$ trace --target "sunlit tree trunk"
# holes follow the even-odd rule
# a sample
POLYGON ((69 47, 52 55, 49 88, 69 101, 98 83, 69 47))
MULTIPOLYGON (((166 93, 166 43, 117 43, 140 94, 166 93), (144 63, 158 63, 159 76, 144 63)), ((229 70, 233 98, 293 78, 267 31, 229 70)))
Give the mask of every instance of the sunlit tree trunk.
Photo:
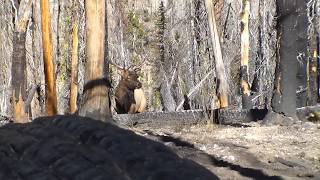
POLYGON ((57 101, 56 86, 55 73, 53 49, 52 39, 51 18, 49 6, 49 0, 41 0, 41 8, 42 34, 43 52, 44 68, 46 87, 46 107, 47 115, 51 116, 57 114, 57 101))
POLYGON ((100 0, 85 0, 86 20, 87 47, 86 51, 87 57, 86 71, 84 93, 79 111, 79 115, 93 118, 98 120, 107 121, 111 116, 110 106, 109 91, 109 82, 104 73, 104 60, 105 44, 104 46, 105 38, 105 2, 100 0))
POLYGON ((73 2, 75 3, 74 8, 74 14, 73 12, 74 18, 73 23, 72 42, 72 50, 71 69, 71 81, 70 100, 70 109, 71 113, 75 113, 77 109, 77 105, 78 85, 78 49, 79 45, 78 32, 78 20, 77 15, 78 17, 77 8, 77 2, 73 2))

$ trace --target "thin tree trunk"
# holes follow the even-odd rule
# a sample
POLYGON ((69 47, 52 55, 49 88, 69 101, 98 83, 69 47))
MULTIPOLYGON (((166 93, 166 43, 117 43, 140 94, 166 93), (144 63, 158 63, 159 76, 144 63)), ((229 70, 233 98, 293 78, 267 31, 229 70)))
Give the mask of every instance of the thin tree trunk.
POLYGON ((310 61, 308 61, 308 100, 308 104, 306 105, 311 106, 316 105, 318 100, 318 96, 317 73, 317 60, 318 56, 317 47, 317 39, 316 34, 313 34, 311 41, 311 47, 310 61))
POLYGON ((216 70, 216 75, 220 82, 219 86, 220 88, 218 89, 219 95, 218 95, 220 102, 220 108, 224 108, 228 106, 228 84, 227 82, 225 69, 223 61, 221 49, 219 37, 217 29, 217 26, 215 18, 215 14, 213 6, 213 2, 210 0, 205 0, 205 4, 207 11, 208 15, 208 19, 210 31, 211 36, 212 44, 214 51, 216 70))
POLYGON ((52 36, 51 21, 51 17, 49 7, 49 1, 47 0, 41 0, 41 4, 42 32, 43 54, 44 64, 44 68, 46 87, 46 107, 47 115, 51 116, 57 114, 57 96, 56 91, 55 72, 54 61, 53 56, 54 58, 53 51, 52 36))
POLYGON ((312 106, 317 104, 318 100, 318 91, 319 93, 318 84, 318 69, 317 69, 319 53, 319 37, 318 35, 320 15, 320 1, 309 2, 310 7, 308 7, 309 14, 308 19, 309 17, 309 28, 310 28, 308 32, 310 32, 308 35, 310 39, 309 45, 310 47, 309 52, 308 71, 308 106, 312 106))
POLYGON ((84 92, 84 96, 82 100, 80 109, 79 110, 79 114, 82 116, 90 117, 95 119, 105 121, 110 120, 111 114, 110 108, 109 89, 110 86, 108 78, 105 78, 104 73, 105 66, 104 65, 104 56, 105 48, 104 50, 105 34, 105 2, 98 0, 85 0, 86 20, 87 47, 86 51, 87 57, 86 72, 84 92))
MULTIPOLYGON (((71 81, 70 100, 70 109, 71 113, 75 113, 77 109, 77 105, 78 85, 78 51, 79 43, 78 34, 78 30, 77 5, 75 5, 74 8, 74 17, 72 37, 73 37, 72 46, 72 50, 71 69, 71 81)), ((78 2, 73 2, 76 3, 78 2)))
POLYGON ((317 41, 316 39, 317 47, 317 78, 317 101, 319 104, 320 100, 320 1, 318 0, 316 3, 316 35, 317 41))
POLYGON ((319 104, 320 100, 320 29, 317 36, 317 60, 316 58, 317 64, 317 101, 319 104))
POLYGON ((251 92, 249 82, 249 52, 250 44, 249 23, 250 3, 250 1, 248 0, 243 0, 243 10, 241 20, 241 31, 242 29, 241 36, 241 79, 242 99, 242 105, 244 109, 248 109, 252 108, 252 104, 250 98, 250 94, 251 92))
POLYGON ((109 52, 109 32, 108 28, 109 30, 108 21, 108 1, 105 1, 105 57, 104 62, 105 66, 104 70, 106 71, 104 73, 106 77, 106 73, 109 77, 109 59, 110 61, 109 52))

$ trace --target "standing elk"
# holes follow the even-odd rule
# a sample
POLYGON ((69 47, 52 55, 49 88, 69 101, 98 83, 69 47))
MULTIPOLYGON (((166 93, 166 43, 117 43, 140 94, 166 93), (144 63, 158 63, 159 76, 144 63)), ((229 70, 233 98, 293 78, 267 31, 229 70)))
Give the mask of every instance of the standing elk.
POLYGON ((146 99, 144 93, 145 92, 141 89, 142 87, 142 83, 137 79, 139 78, 138 73, 139 73, 141 69, 136 67, 132 68, 132 71, 130 67, 127 69, 123 67, 121 67, 113 63, 109 63, 117 67, 118 70, 120 71, 121 79, 118 85, 115 90, 115 92, 116 110, 118 114, 124 114, 129 113, 131 114, 144 112, 146 107, 146 99))

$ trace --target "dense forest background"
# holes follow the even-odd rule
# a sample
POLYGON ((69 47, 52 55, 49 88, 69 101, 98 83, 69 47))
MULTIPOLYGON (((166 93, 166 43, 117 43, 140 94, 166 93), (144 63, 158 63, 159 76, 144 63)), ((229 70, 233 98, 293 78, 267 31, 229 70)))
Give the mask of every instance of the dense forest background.
MULTIPOLYGON (((142 65, 141 81, 147 98, 147 111, 179 111, 185 95, 189 96, 192 109, 219 108, 218 78, 216 72, 216 63, 210 33, 207 9, 203 0, 106 0, 106 27, 105 58, 114 63, 128 67, 132 65, 142 65)), ((260 108, 271 107, 274 92, 277 81, 276 74, 280 51, 280 38, 283 34, 279 30, 280 17, 277 13, 277 0, 256 0, 250 1, 249 18, 249 32, 250 40, 248 74, 247 80, 250 85, 250 99, 253 108, 260 108)), ((58 108, 58 114, 66 114, 71 112, 69 103, 70 99, 72 58, 72 52, 74 39, 74 26, 78 27, 77 39, 79 43, 78 52, 78 77, 76 81, 79 88, 78 101, 81 99, 84 85, 86 60, 85 5, 83 1, 71 0, 51 0, 50 5, 53 51, 58 108)), ((244 4, 248 1, 236 0, 213 0, 215 16, 218 31, 228 87, 229 108, 243 108, 241 84, 241 34, 243 30, 242 21, 245 13, 244 4)), ((303 1, 305 8, 301 11, 305 18, 304 27, 305 33, 306 50, 299 55, 298 81, 294 90, 297 94, 297 106, 300 107, 317 103, 318 93, 318 61, 320 22, 320 2, 315 0, 303 1)), ((25 86, 27 90, 24 99, 32 90, 36 91, 28 111, 31 119, 45 114, 45 88, 46 84, 44 74, 41 22, 41 10, 39 0, 31 3, 26 30, 25 51, 27 60, 25 65, 27 81, 25 86)), ((14 39, 17 28, 17 20, 19 9, 16 2, 25 2, 4 0, 0 2, 0 115, 12 116, 12 84, 18 82, 12 82, 13 76, 19 75, 12 72, 12 58, 16 44, 14 39)), ((115 67, 106 65, 109 69, 112 86, 116 86, 120 79, 115 67)), ((114 107, 114 100, 112 100, 112 110, 114 107)))

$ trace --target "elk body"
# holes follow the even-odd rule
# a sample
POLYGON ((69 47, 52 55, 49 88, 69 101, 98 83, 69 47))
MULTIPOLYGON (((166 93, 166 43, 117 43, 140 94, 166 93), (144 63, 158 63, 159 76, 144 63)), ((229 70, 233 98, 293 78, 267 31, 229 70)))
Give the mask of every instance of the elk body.
POLYGON ((140 113, 145 111, 146 105, 146 99, 143 90, 141 89, 142 85, 140 81, 138 79, 138 71, 141 70, 137 68, 133 70, 126 69, 121 67, 117 66, 120 71, 121 79, 118 85, 115 90, 115 92, 116 110, 118 114, 135 113, 140 113))

